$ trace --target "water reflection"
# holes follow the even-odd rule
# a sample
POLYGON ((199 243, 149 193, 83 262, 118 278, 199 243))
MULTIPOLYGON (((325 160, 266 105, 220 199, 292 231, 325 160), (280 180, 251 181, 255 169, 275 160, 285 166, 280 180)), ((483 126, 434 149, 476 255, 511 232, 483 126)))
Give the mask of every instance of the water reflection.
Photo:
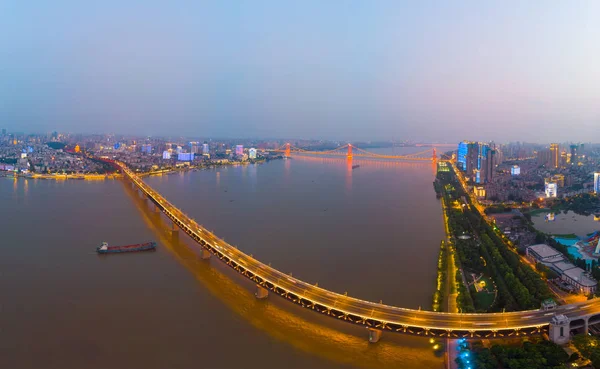
POLYGON ((248 175, 249 179, 249 184, 251 189, 255 189, 256 187, 258 178, 257 177, 257 173, 259 165, 255 164, 250 164, 246 166, 247 168, 248 175))
POLYGON ((352 189, 352 172, 354 168, 353 167, 353 159, 351 158, 347 158, 346 161, 346 178, 345 176, 346 191, 347 195, 351 195, 352 189))
POLYGON ((535 215, 532 218, 534 225, 537 229, 543 232, 553 234, 570 234, 572 233, 581 237, 585 236, 587 234, 598 230, 598 224, 593 215, 586 216, 577 214, 572 211, 565 212, 557 212, 543 213, 535 215))
MULTIPOLYGON (((362 327, 358 327, 323 316, 288 303, 273 295, 267 300, 257 300, 251 291, 252 283, 234 274, 215 259, 209 261, 201 260, 198 254, 199 246, 183 235, 173 237, 169 229, 169 221, 159 213, 153 213, 147 206, 145 201, 139 198, 136 191, 125 185, 125 189, 146 224, 152 231, 160 245, 167 249, 198 281, 206 289, 230 309, 257 328, 273 337, 309 354, 316 355, 338 363, 364 368, 443 368, 443 362, 440 357, 436 357, 426 343, 425 339, 392 334, 386 335, 382 341, 375 345, 369 344, 362 327)), ((260 361, 260 357, 254 355, 254 348, 250 342, 247 347, 235 347, 237 354, 247 355, 254 360, 260 361)), ((331 366, 324 363, 323 368, 331 366)))
POLYGON ((286 184, 289 179, 291 170, 291 158, 286 158, 288 159, 284 159, 284 178, 286 184))

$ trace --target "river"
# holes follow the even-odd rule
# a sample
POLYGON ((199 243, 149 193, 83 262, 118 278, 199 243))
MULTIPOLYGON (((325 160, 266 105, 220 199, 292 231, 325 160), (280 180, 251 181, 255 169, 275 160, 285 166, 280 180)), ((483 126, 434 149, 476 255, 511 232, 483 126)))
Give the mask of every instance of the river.
MULTIPOLYGON (((387 333, 378 344, 368 344, 364 329, 297 307, 273 295, 265 301, 255 300, 251 284, 213 259, 206 261, 198 259, 198 247, 185 236, 171 237, 166 217, 152 212, 144 201, 122 181, 55 181, 0 178, 0 217, 3 221, 0 266, 0 367, 13 368, 282 368, 443 368, 443 360, 426 339, 387 333), (157 240, 157 252, 97 256, 93 249, 103 240, 115 245, 146 241, 157 240)), ((146 178, 147 182, 195 219, 242 250, 294 276, 355 297, 407 307, 430 309, 440 240, 444 238, 440 206, 432 187, 434 172, 431 163, 394 163, 332 158, 295 157, 259 165, 239 166, 146 178)))

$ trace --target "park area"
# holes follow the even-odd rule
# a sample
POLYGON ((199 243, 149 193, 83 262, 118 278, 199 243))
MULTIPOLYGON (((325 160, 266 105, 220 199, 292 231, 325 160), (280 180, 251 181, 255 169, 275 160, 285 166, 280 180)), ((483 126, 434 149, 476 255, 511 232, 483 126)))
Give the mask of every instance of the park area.
POLYGON ((496 296, 496 288, 494 283, 492 279, 482 274, 477 275, 473 273, 469 273, 469 286, 475 307, 477 311, 488 311, 494 303, 496 296))

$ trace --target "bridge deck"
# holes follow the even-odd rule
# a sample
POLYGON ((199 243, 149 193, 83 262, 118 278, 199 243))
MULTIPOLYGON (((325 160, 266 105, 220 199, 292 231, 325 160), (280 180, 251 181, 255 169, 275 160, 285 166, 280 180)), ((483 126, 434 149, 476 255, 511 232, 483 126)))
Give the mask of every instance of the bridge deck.
POLYGON ((149 186, 145 182, 122 163, 117 163, 129 179, 155 203, 168 217, 197 242, 232 268, 261 286, 291 301, 324 314, 353 323, 384 330, 397 331, 416 334, 446 336, 487 336, 540 333, 548 326, 553 314, 563 314, 572 319, 587 315, 600 313, 600 298, 575 304, 561 306, 549 311, 534 310, 502 313, 469 314, 436 312, 403 308, 381 304, 339 294, 313 285, 279 271, 261 262, 230 245, 191 219, 149 186))

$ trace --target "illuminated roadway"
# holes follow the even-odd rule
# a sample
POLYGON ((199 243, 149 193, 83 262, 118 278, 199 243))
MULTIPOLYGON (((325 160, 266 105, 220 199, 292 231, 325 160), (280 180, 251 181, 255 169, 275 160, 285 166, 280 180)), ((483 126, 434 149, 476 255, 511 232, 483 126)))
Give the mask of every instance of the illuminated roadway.
POLYGON ((564 314, 572 321, 581 317, 600 314, 600 298, 569 305, 563 305, 547 311, 539 310, 499 313, 476 313, 472 314, 436 312, 403 308, 366 301, 333 292, 305 282, 277 270, 230 245, 191 219, 149 186, 138 176, 126 167, 123 163, 115 162, 122 170, 127 178, 178 226, 206 250, 242 275, 255 282, 259 291, 275 293, 297 304, 323 314, 380 331, 391 331, 422 335, 457 337, 487 337, 525 335, 541 333, 547 331, 551 318, 556 314, 564 314))

